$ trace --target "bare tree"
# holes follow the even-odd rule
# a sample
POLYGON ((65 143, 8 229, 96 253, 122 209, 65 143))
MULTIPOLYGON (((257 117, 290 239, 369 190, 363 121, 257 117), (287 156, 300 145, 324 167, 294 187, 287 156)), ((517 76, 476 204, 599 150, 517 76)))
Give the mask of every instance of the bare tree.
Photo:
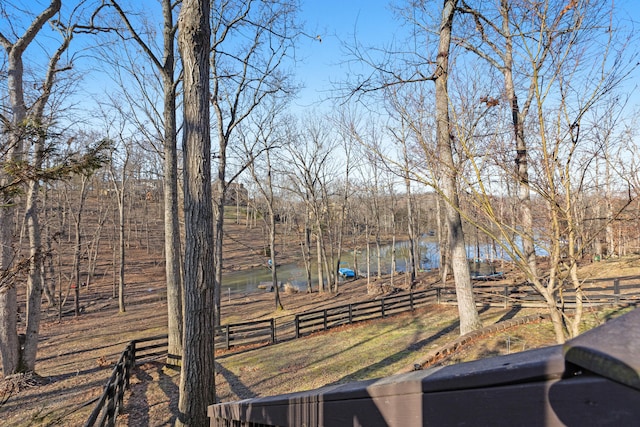
POLYGON ((405 273, 409 274, 409 282, 412 286, 416 277, 418 268, 417 251, 417 245, 416 226, 414 216, 414 202, 411 187, 413 175, 411 172, 412 163, 409 159, 409 145, 406 140, 410 137, 405 121, 400 119, 400 130, 390 129, 391 134, 398 143, 402 156, 401 164, 403 164, 401 177, 404 181, 405 189, 407 220, 407 227, 409 242, 409 262, 407 267, 405 273))
POLYGON ((85 250, 84 214, 86 207, 86 202, 94 173, 109 159, 104 152, 110 149, 111 143, 108 139, 98 139, 96 135, 79 132, 67 142, 67 150, 64 154, 66 161, 75 166, 72 175, 64 183, 64 192, 65 214, 70 227, 69 240, 73 235, 72 248, 71 270, 64 299, 62 295, 62 283, 58 283, 60 295, 58 303, 59 313, 61 319, 63 309, 70 292, 73 291, 74 305, 74 313, 77 318, 81 313, 80 296, 83 270, 87 271, 87 267, 83 268, 82 261, 85 250))
MULTIPOLYGON (((609 30, 611 7, 600 3, 570 3, 547 1, 531 10, 523 4, 524 9, 515 9, 512 4, 501 3, 496 12, 502 25, 498 27, 489 11, 466 10, 473 18, 474 30, 483 35, 482 41, 493 48, 493 53, 481 52, 461 41, 469 49, 503 72, 512 126, 516 135, 516 161, 518 168, 515 174, 519 188, 519 203, 526 203, 526 193, 530 188, 537 196, 539 212, 546 214, 534 231, 518 226, 508 227, 498 215, 492 200, 496 187, 477 153, 482 134, 479 130, 483 119, 469 120, 458 128, 457 137, 472 166, 468 182, 476 184, 465 186, 465 192, 486 223, 480 224, 478 218, 467 217, 504 249, 533 286, 544 298, 552 320, 557 341, 561 342, 577 334, 582 312, 582 289, 576 268, 585 243, 591 243, 580 235, 581 222, 577 210, 591 165, 595 163, 594 149, 588 149, 587 130, 594 126, 584 119, 588 113, 617 95, 616 91, 629 73, 636 65, 635 54, 626 53, 626 40, 614 40, 614 32, 609 30), (531 256, 532 247, 525 243, 534 241, 535 234, 537 246, 545 250, 549 258, 549 269, 542 278, 531 256), (570 282, 570 289, 576 294, 576 309, 569 317, 556 302, 566 286, 570 282), (524 88, 527 94, 523 109, 519 109, 512 82, 524 80, 528 82, 524 88), (527 128, 533 133, 525 147, 523 138, 527 128), (511 60, 515 55, 525 62, 516 67, 511 60), (527 173, 531 158, 535 167, 532 174, 527 173), (525 128, 525 119, 532 121, 532 126, 525 128), (535 112, 529 116, 523 116, 531 108, 535 112)), ((475 102, 483 103, 483 115, 488 115, 500 105, 499 97, 483 96, 475 102)), ((485 130, 484 135, 492 135, 490 144, 497 144, 499 136, 485 130)), ((482 131, 496 126, 492 120, 482 127, 482 131)), ((525 227, 529 219, 523 218, 525 227)))
MULTIPOLYGON (((13 243, 13 220, 15 212, 15 188, 12 184, 17 177, 9 171, 12 169, 9 164, 4 164, 0 173, 0 186, 2 200, 0 205, 0 352, 2 356, 3 372, 6 375, 28 368, 21 359, 17 330, 17 291, 14 279, 14 269, 15 249, 13 243)), ((28 108, 25 99, 23 55, 28 46, 32 43, 46 22, 54 16, 61 8, 61 0, 52 0, 48 7, 36 16, 21 35, 16 37, 14 41, 10 40, 11 35, 0 32, 0 40, 8 59, 8 74, 7 83, 11 111, 9 117, 2 116, 3 127, 8 130, 8 137, 1 148, 3 157, 11 162, 23 161, 23 130, 28 114, 28 108)), ((37 278, 30 286, 32 296, 41 297, 41 285, 37 278)), ((35 344, 29 344, 33 349, 31 358, 35 361, 35 344)), ((37 341, 37 329, 34 337, 37 341)), ((32 229, 37 225, 32 222, 32 229)), ((34 305, 32 309, 38 308, 34 305)))
MULTIPOLYGON (((449 61, 454 20, 456 14, 457 0, 444 0, 440 17, 434 20, 434 26, 438 30, 432 30, 438 37, 433 60, 421 52, 411 52, 408 56, 398 58, 404 68, 399 70, 394 69, 394 54, 390 51, 386 52, 388 58, 376 59, 367 54, 361 46, 352 46, 352 55, 372 67, 372 74, 365 79, 352 85, 350 94, 366 94, 370 92, 387 92, 392 88, 432 81, 435 83, 435 130, 436 156, 439 166, 439 180, 434 183, 445 201, 445 210, 451 263, 455 281, 462 335, 479 328, 481 324, 475 304, 466 252, 457 186, 459 170, 454 158, 455 143, 452 132, 454 124, 450 119, 449 108, 451 100, 448 87, 449 77, 449 61), (425 72, 423 67, 435 67, 431 72, 425 72)), ((429 15, 428 3, 415 4, 411 3, 407 9, 406 20, 420 31, 411 33, 423 35, 429 26, 427 19, 429 15)), ((425 151, 423 155, 428 156, 430 151, 425 151)))
POLYGON ((185 241, 184 280, 184 325, 183 352, 180 382, 179 413, 176 426, 204 426, 208 424, 207 407, 215 402, 214 324, 216 308, 214 270, 215 259, 211 183, 211 149, 209 111, 210 41, 210 5, 208 0, 183 0, 178 22, 178 45, 184 69, 184 96, 183 120, 185 241))
MULTIPOLYGON (((180 248, 180 236, 178 208, 178 157, 177 144, 176 93, 179 80, 176 76, 175 40, 176 28, 174 21, 174 14, 179 5, 169 0, 162 0, 162 46, 154 51, 155 43, 153 39, 155 29, 146 27, 136 28, 129 16, 134 14, 123 9, 117 0, 106 2, 113 7, 124 25, 124 31, 115 29, 124 40, 128 40, 128 34, 132 37, 136 44, 144 53, 162 80, 163 106, 161 124, 155 127, 156 135, 161 135, 163 160, 165 261, 165 273, 167 285, 168 333, 168 353, 167 364, 177 366, 182 350, 182 288, 180 264, 181 253, 180 248)), ((155 108, 143 108, 139 110, 148 113, 155 113, 155 108)), ((131 68, 131 75, 137 75, 139 71, 136 66, 131 68)), ((144 132, 146 128, 146 121, 141 121, 140 129, 144 132)), ((143 84, 148 84, 148 79, 135 79, 143 84)), ((158 123, 157 117, 149 117, 152 123, 158 123)), ((132 98, 125 89, 124 96, 132 98)), ((117 67, 121 67, 122 63, 118 60, 117 67)), ((131 98, 131 102, 134 106, 136 102, 131 98)), ((157 137, 154 133, 151 138, 157 137)), ((143 92, 148 89, 143 87, 143 92)))
POLYGON ((268 240, 270 260, 269 259, 276 310, 283 310, 277 273, 278 268, 276 245, 276 208, 275 185, 273 177, 274 171, 272 160, 282 140, 280 136, 276 118, 278 114, 278 107, 267 108, 263 115, 263 119, 259 121, 254 121, 255 135, 244 135, 243 142, 246 152, 252 156, 256 149, 248 143, 247 139, 255 140, 254 144, 259 145, 258 151, 263 153, 260 159, 248 159, 247 162, 249 171, 261 196, 264 200, 267 211, 266 223, 269 236, 268 240), (262 163, 260 169, 258 163, 262 163))
POLYGON ((43 288, 43 264, 39 201, 40 188, 40 180, 46 177, 43 170, 45 158, 46 144, 50 138, 48 121, 45 117, 45 109, 52 93, 59 73, 69 70, 70 66, 60 66, 61 57, 68 48, 73 36, 73 28, 66 28, 62 27, 60 32, 62 36, 62 42, 49 60, 45 77, 42 85, 41 94, 32 107, 29 115, 35 136, 32 143, 33 149, 31 153, 32 157, 30 165, 35 174, 28 182, 26 196, 25 216, 29 240, 29 271, 27 283, 27 316, 22 360, 26 371, 33 371, 35 368, 41 311, 41 307, 43 288))
POLYGON ((333 174, 331 169, 332 151, 335 147, 329 136, 327 129, 321 121, 309 120, 302 132, 295 135, 291 135, 287 143, 291 168, 288 177, 291 192, 298 195, 306 206, 306 210, 309 216, 309 223, 310 233, 315 235, 317 264, 318 286, 319 292, 325 292, 325 277, 328 281, 328 268, 323 268, 326 261, 325 243, 327 225, 325 221, 326 205, 325 191, 333 174))
MULTIPOLYGON (((335 275, 333 283, 333 293, 339 292, 339 276, 338 272, 342 262, 342 252, 344 236, 347 219, 349 215, 350 199, 352 192, 351 182, 353 173, 353 169, 356 162, 354 153, 356 149, 357 142, 348 128, 349 124, 352 120, 347 119, 349 113, 344 110, 336 120, 338 124, 340 138, 343 151, 342 161, 344 174, 340 188, 336 189, 339 198, 337 203, 338 209, 338 217, 336 223, 336 248, 335 271, 335 275)), ((357 265, 354 262, 353 269, 356 277, 358 273, 357 265)))
POLYGON ((109 173, 116 197, 118 209, 118 234, 119 238, 118 251, 118 299, 119 311, 122 313, 126 311, 124 295, 125 285, 125 254, 126 250, 125 223, 125 202, 127 194, 127 183, 129 179, 129 163, 131 155, 131 148, 121 136, 121 156, 117 160, 115 146, 111 154, 111 160, 109 164, 109 173))
POLYGON ((435 72, 436 138, 443 176, 441 178, 442 194, 446 201, 445 209, 447 222, 452 268, 455 281, 460 321, 460 333, 463 335, 477 329, 482 326, 475 304, 466 252, 465 242, 462 225, 457 188, 457 170, 453 157, 453 136, 451 132, 451 122, 449 116, 449 95, 448 88, 449 58, 453 20, 457 0, 445 0, 440 28, 439 41, 435 72))
POLYGON ((223 263, 222 253, 225 199, 230 180, 227 171, 230 154, 229 150, 233 141, 236 127, 252 114, 255 109, 268 99, 291 93, 294 87, 283 67, 283 60, 290 54, 299 31, 296 23, 297 3, 291 0, 267 3, 256 0, 241 2, 215 1, 212 10, 212 42, 210 59, 212 88, 211 104, 214 116, 213 122, 214 138, 218 143, 215 155, 217 163, 214 197, 215 234, 216 325, 220 325, 220 299, 223 263))
MULTIPOLYGON (((73 260, 72 277, 69 285, 73 291, 75 316, 77 317, 81 315, 80 300, 80 292, 82 280, 81 269, 81 265, 83 238, 81 228, 83 216, 88 189, 89 175, 81 175, 80 180, 79 192, 76 209, 69 209, 69 213, 73 220, 74 229, 73 256, 73 260)), ((62 317, 62 309, 63 301, 60 301, 60 306, 59 317, 62 317)), ((71 205, 71 200, 67 200, 67 204, 71 205)))
MULTIPOLYGON (((497 7, 498 19, 461 1, 461 12, 471 16, 473 30, 467 35, 454 37, 455 43, 480 56, 503 74, 504 82, 504 94, 510 108, 515 147, 515 175, 518 185, 519 222, 523 231, 521 235, 524 256, 529 264, 529 269, 532 275, 538 275, 534 241, 533 218, 531 204, 531 193, 529 179, 529 157, 525 134, 525 120, 529 112, 535 91, 535 79, 530 79, 525 91, 524 102, 519 102, 518 91, 514 77, 514 69, 518 64, 514 63, 514 45, 526 30, 525 18, 528 14, 526 10, 522 10, 518 13, 517 7, 506 0, 501 0, 497 7), (518 32, 513 35, 513 27, 518 32)), ((552 36, 539 46, 538 65, 542 66, 555 47, 552 36)), ((489 106, 495 105, 500 102, 498 98, 486 95, 479 100, 489 106)), ((558 26, 562 21, 558 20, 551 25, 558 26)), ((557 28, 550 31, 565 31, 557 28)), ((535 8, 545 9, 539 6, 535 8)))

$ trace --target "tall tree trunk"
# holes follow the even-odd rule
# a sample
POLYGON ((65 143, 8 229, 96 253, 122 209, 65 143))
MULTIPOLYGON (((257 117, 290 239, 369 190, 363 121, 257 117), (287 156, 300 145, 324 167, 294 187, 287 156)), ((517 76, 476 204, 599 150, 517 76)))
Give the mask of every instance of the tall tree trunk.
POLYGON ((183 121, 185 244, 184 275, 184 336, 178 408, 177 426, 208 426, 207 407, 216 401, 215 387, 214 328, 216 305, 214 290, 215 282, 212 261, 215 262, 211 184, 211 152, 209 110, 210 5, 208 0, 183 0, 178 22, 178 44, 182 59, 184 72, 183 85, 184 94, 183 121))
POLYGON ((305 264, 305 268, 307 277, 307 293, 312 293, 312 283, 311 260, 311 227, 309 223, 309 204, 308 201, 305 205, 304 232, 303 252, 303 256, 305 264))
POLYGON ((0 207, 0 261, 0 347, 3 372, 4 376, 17 372, 20 365, 20 356, 17 329, 17 293, 14 273, 12 269, 15 256, 13 243, 14 215, 15 210, 12 206, 12 200, 7 194, 3 194, 2 202, 4 206, 0 207))
POLYGON ((125 190, 124 183, 126 163, 124 164, 122 175, 122 188, 120 189, 119 200, 119 263, 118 286, 118 296, 119 312, 123 314, 126 310, 124 297, 125 279, 125 203, 125 190))
MULTIPOLYGON (((164 118, 165 126, 164 149, 164 176, 163 180, 164 190, 164 226, 165 268, 167 287, 168 333, 168 348, 167 365, 178 365, 182 352, 182 337, 183 333, 182 322, 182 279, 180 267, 181 254, 180 247, 180 234, 178 208, 178 178, 175 105, 175 93, 173 81, 164 81, 165 96, 164 118)), ((170 0, 163 0, 163 10, 166 4, 170 0)), ((172 58, 166 62, 174 62, 172 58)))
POLYGON ((175 59, 175 51, 174 47, 176 31, 173 20, 173 10, 176 5, 170 0, 161 0, 163 23, 163 54, 161 59, 156 56, 142 39, 133 27, 126 14, 117 1, 111 0, 112 5, 116 8, 123 22, 139 45, 156 66, 162 78, 163 88, 163 116, 164 130, 163 153, 163 181, 165 274, 167 290, 168 338, 167 366, 178 366, 182 351, 182 279, 180 267, 181 256, 179 223, 178 218, 178 190, 176 102, 175 59))
POLYGON ((224 234, 223 230, 224 224, 224 201, 226 189, 226 185, 224 182, 226 171, 225 173, 226 166, 221 158, 218 170, 218 178, 216 195, 213 202, 214 220, 213 231, 214 229, 214 277, 215 281, 214 290, 215 305, 214 322, 215 326, 221 326, 221 296, 222 280, 223 258, 223 242, 224 234))
POLYGON ((74 294, 74 313, 77 318, 80 314, 80 294, 81 272, 81 259, 82 237, 81 229, 82 217, 87 194, 87 176, 82 176, 81 179, 80 195, 77 213, 74 217, 74 229, 75 233, 73 267, 74 265, 72 285, 74 294))
POLYGON ((507 0, 501 0, 502 28, 505 40, 503 76, 505 80, 505 91, 511 107, 512 122, 515 140, 516 150, 515 164, 518 187, 519 215, 519 225, 523 231, 522 241, 524 258, 528 265, 532 277, 537 277, 537 263, 535 251, 533 224, 528 167, 528 151, 524 133, 523 123, 526 111, 521 114, 513 78, 513 43, 510 29, 509 6, 507 0))
POLYGON ((442 191, 447 203, 445 207, 449 237, 452 269, 454 275, 460 322, 460 334, 464 335, 482 326, 475 303, 467 258, 461 218, 459 211, 459 203, 456 184, 457 172, 453 156, 451 125, 449 119, 448 68, 452 26, 457 0, 444 0, 438 52, 436 66, 435 84, 436 90, 436 127, 439 156, 442 163, 442 191))
POLYGON ((324 292, 324 283, 323 266, 322 268, 323 262, 323 256, 322 258, 323 251, 322 249, 323 245, 322 238, 322 234, 320 226, 320 221, 316 219, 316 226, 317 230, 316 239, 317 262, 318 280, 318 289, 319 293, 324 292))
POLYGON ((44 214, 45 218, 50 218, 44 221, 43 232, 45 244, 44 256, 41 265, 41 272, 43 292, 47 300, 47 304, 49 308, 55 308, 56 304, 55 297, 55 282, 53 278, 54 273, 52 252, 53 252, 52 246, 51 225, 51 216, 47 216, 47 212, 49 209, 49 187, 45 185, 42 198, 42 208, 41 210, 44 214))
POLYGON ((393 227, 392 235, 391 252, 390 278, 390 285, 392 289, 394 287, 394 283, 396 272, 396 234, 395 227, 393 227))
POLYGON ((405 274, 409 274, 409 286, 413 287, 416 279, 418 267, 416 234, 416 230, 414 216, 410 182, 409 178, 405 178, 406 193, 407 201, 407 222, 409 242, 409 259, 408 265, 406 268, 405 274))
MULTIPOLYGON (((41 233, 38 208, 38 195, 40 186, 38 179, 32 179, 29 183, 26 200, 26 209, 25 214, 29 240, 29 271, 27 279, 27 302, 25 339, 22 359, 25 371, 34 371, 36 360, 43 290, 42 281, 42 256, 41 233)), ((40 137, 35 148, 33 166, 36 171, 42 168, 44 139, 40 137)))
POLYGON ((449 268, 449 245, 448 232, 445 228, 443 223, 444 217, 443 219, 442 199, 441 195, 436 195, 436 211, 437 235, 439 247, 439 273, 440 279, 443 284, 446 284, 449 268))
MULTIPOLYGON (((272 281, 274 293, 275 310, 284 310, 280 297, 280 292, 277 275, 277 263, 275 255, 276 253, 276 227, 275 216, 272 208, 270 206, 269 211, 269 222, 270 224, 269 237, 270 257, 271 261, 272 281)), ((273 203, 272 201, 269 203, 273 203)))
MULTIPOLYGON (((3 368, 3 374, 7 375, 17 372, 21 365, 20 356, 20 346, 17 333, 17 291, 13 268, 13 264, 16 254, 13 242, 15 207, 13 189, 5 186, 14 179, 4 168, 0 166, 0 187, 6 189, 0 193, 0 350, 3 368)), ((4 155, 4 160, 15 161, 23 160, 23 144, 21 134, 23 125, 27 115, 27 110, 24 97, 23 77, 24 71, 22 56, 26 49, 47 21, 61 9, 61 0, 52 0, 45 10, 34 18, 23 35, 12 44, 2 33, 0 42, 7 53, 7 79, 6 84, 8 93, 11 112, 10 130, 7 142, 8 149, 4 155)))
POLYGON ((371 281, 371 248, 370 239, 369 226, 368 221, 365 226, 366 228, 366 246, 367 280, 367 293, 370 295, 374 293, 375 291, 371 281))
POLYGON ((163 181, 165 274, 167 290, 168 336, 168 346, 167 365, 172 366, 179 365, 182 352, 182 278, 180 266, 181 257, 180 234, 178 212, 178 189, 176 99, 175 62, 175 29, 173 19, 173 11, 175 4, 170 0, 161 0, 163 23, 163 54, 160 60, 142 40, 131 24, 126 14, 115 0, 111 1, 136 41, 156 66, 162 78, 163 88, 163 116, 164 130, 163 153, 163 181))
MULTIPOLYGON (((340 268, 342 254, 344 222, 345 222, 347 196, 345 191, 344 205, 341 208, 337 241, 337 253, 334 272, 333 292, 338 294, 339 288, 339 276, 338 272, 340 268)), ((354 265, 354 271, 357 275, 357 269, 354 265)))

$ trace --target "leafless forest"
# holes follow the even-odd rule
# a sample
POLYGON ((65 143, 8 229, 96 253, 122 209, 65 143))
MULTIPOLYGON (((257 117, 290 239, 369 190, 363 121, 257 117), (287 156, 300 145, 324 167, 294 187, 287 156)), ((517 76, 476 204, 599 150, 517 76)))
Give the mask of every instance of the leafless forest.
MULTIPOLYGON (((297 70, 305 53, 327 43, 301 20, 305 1, 73 1, 52 0, 31 2, 7 1, 0 8, 0 85, 2 132, 0 139, 0 348, 4 375, 35 370, 42 313, 82 317, 82 299, 96 280, 109 278, 121 312, 127 309, 127 270, 135 268, 134 251, 153 252, 165 271, 170 363, 181 360, 180 425, 204 423, 205 396, 215 385, 201 382, 213 369, 210 329, 196 325, 220 324, 221 289, 225 271, 279 263, 284 255, 305 264, 309 291, 331 294, 340 290, 338 270, 353 250, 371 254, 362 270, 381 272, 378 253, 383 242, 408 241, 407 251, 393 255, 405 260, 411 283, 420 267, 419 240, 426 236, 439 243, 439 275, 455 282, 462 334, 481 326, 473 295, 468 259, 474 248, 492 248, 481 257, 508 261, 546 302, 558 343, 577 335, 582 312, 579 264, 640 252, 639 147, 637 141, 637 98, 638 36, 625 3, 549 0, 534 2, 494 1, 392 2, 388 44, 374 45, 356 36, 339 39, 345 73, 317 102, 305 103, 297 98, 302 88, 297 70), (576 292, 577 304, 570 316, 555 300, 566 287, 576 292), (251 242, 234 242, 230 228, 250 229, 251 242)), ((281 308, 278 287, 274 290, 274 307, 281 308)), ((272 269, 272 282, 279 282, 277 267, 272 269)))

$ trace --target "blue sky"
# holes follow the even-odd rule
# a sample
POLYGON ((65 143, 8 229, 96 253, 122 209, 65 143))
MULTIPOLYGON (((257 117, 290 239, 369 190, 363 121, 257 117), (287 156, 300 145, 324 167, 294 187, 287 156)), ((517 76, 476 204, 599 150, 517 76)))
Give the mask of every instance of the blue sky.
MULTIPOLYGON (((398 25, 389 6, 390 0, 301 0, 301 12, 300 19, 309 37, 301 38, 296 53, 296 60, 292 70, 296 75, 295 79, 305 87, 300 93, 300 97, 295 103, 302 108, 327 95, 327 90, 331 90, 332 82, 345 80, 347 65, 343 62, 347 59, 343 49, 343 43, 352 43, 355 33, 359 40, 368 45, 381 45, 390 40, 398 25), (314 38, 320 36, 321 42, 314 38)), ((148 5, 147 9, 160 19, 160 7, 157 0, 120 0, 122 5, 132 4, 125 8, 140 9, 140 1, 148 5)), ((29 6, 39 11, 47 5, 49 0, 30 0, 29 6)), ((83 43, 93 43, 92 38, 84 38, 83 43)), ((63 7, 69 8, 72 3, 63 2, 63 7)), ((93 88, 98 89, 94 81, 93 88)))
MULTIPOLYGON (((400 23, 395 19, 389 3, 404 3, 404 0, 301 0, 302 13, 301 18, 310 37, 301 40, 297 53, 297 61, 293 67, 297 80, 307 88, 302 90, 296 104, 300 109, 327 95, 333 83, 343 81, 346 77, 349 65, 343 47, 344 43, 353 44, 354 34, 358 41, 366 45, 383 46, 393 40, 395 32, 399 31, 400 23), (322 43, 314 39, 316 35, 320 36, 322 43)), ((621 19, 634 20, 637 27, 640 20, 640 10, 637 0, 615 0, 615 5, 621 9, 621 19)), ((31 0, 26 4, 40 10, 47 4, 49 0, 31 0)), ((149 9, 160 11, 156 0, 142 0, 151 5, 149 9)), ((433 7, 439 7, 442 1, 433 1, 433 7)), ((131 1, 136 4, 135 0, 123 0, 123 4, 131 1)), ((29 48, 31 52, 38 49, 29 48)))
MULTIPOLYGON (((320 35, 321 43, 310 38, 302 41, 299 47, 299 60, 296 64, 295 69, 297 80, 305 85, 296 104, 303 108, 326 96, 334 83, 345 79, 348 69, 347 58, 342 45, 346 42, 352 44, 355 35, 358 41, 366 45, 383 46, 393 40, 394 34, 399 31, 400 24, 394 15, 389 3, 400 4, 405 0, 302 0, 302 20, 310 36, 320 35)), ((628 26, 632 25, 640 29, 640 0, 615 0, 614 6, 620 11, 618 17, 628 26)), ((442 1, 433 1, 433 7, 440 7, 442 1)))
POLYGON ((326 91, 330 89, 333 82, 344 79, 347 71, 346 57, 343 48, 343 44, 353 42, 354 34, 357 35, 358 40, 368 45, 380 45, 391 40, 398 24, 394 19, 388 0, 307 0, 302 2, 302 20, 310 36, 320 35, 322 43, 312 39, 303 40, 300 46, 300 60, 296 65, 297 79, 307 87, 301 93, 300 105, 305 105, 326 95, 326 91))

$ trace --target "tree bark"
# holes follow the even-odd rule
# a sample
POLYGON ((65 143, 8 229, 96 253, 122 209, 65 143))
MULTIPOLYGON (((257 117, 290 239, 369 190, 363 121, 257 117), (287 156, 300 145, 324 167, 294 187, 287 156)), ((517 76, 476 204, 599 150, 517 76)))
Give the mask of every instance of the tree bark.
MULTIPOLYGON (((123 313, 126 311, 124 295, 125 281, 125 185, 126 163, 125 161, 121 175, 122 183, 118 196, 119 200, 119 263, 118 286, 118 298, 119 312, 123 313)), ((77 287, 81 285, 78 282, 77 287)))
POLYGON ((178 44, 183 63, 184 75, 183 83, 184 93, 184 127, 183 134, 184 168, 185 255, 184 264, 184 333, 177 426, 208 426, 207 407, 215 402, 214 325, 216 307, 214 289, 214 246, 211 183, 211 152, 209 110, 209 78, 210 26, 209 21, 210 5, 208 0, 184 0, 178 21, 179 34, 178 44))
MULTIPOLYGON (((413 210, 413 199, 411 191, 411 181, 407 175, 405 178, 406 199, 407 217, 407 221, 409 244, 409 262, 407 267, 406 265, 405 274, 409 274, 409 285, 412 289, 416 279, 419 262, 417 255, 417 242, 416 229, 413 210)), ((408 164, 407 160, 404 164, 408 164)), ((406 157, 406 150, 405 155, 406 157)))
POLYGON ((272 265, 271 267, 272 271, 272 282, 274 293, 275 311, 282 311, 284 308, 281 301, 277 273, 277 263, 275 255, 276 249, 276 225, 274 212, 272 206, 269 209, 269 221, 270 225, 269 236, 270 257, 272 265))
POLYGON ((307 293, 313 293, 312 284, 311 257, 311 235, 310 214, 309 204, 307 201, 305 204, 304 233, 304 241, 302 246, 303 256, 304 261, 305 265, 307 284, 307 293))
POLYGON ((323 248, 322 234, 320 221, 316 217, 316 251, 317 261, 318 283, 318 289, 319 293, 324 292, 324 278, 322 264, 323 266, 323 258, 322 256, 323 252, 322 248, 323 248))
MULTIPOLYGON (((29 240, 29 271, 27 279, 27 303, 25 339, 22 359, 25 371, 34 371, 36 360, 39 329, 41 315, 42 295, 43 291, 41 270, 42 264, 41 232, 39 220, 38 204, 39 180, 35 178, 29 182, 27 194, 25 216, 29 240)), ((41 169, 43 156, 42 149, 45 141, 40 140, 36 145, 33 165, 36 170, 41 169)))
MULTIPOLYGON (((172 365, 177 365, 182 354, 182 337, 183 333, 182 322, 182 279, 180 267, 181 252, 180 245, 180 234, 178 210, 178 179, 175 104, 175 92, 173 78, 164 82, 165 95, 164 120, 165 125, 164 148, 164 176, 163 180, 164 190, 164 205, 165 263, 167 286, 168 334, 168 351, 167 364, 172 365)), ((173 67, 173 55, 166 60, 173 67)), ((163 0, 163 9, 165 4, 170 2, 169 0, 163 0)))
MULTIPOLYGON (((81 230, 82 217, 85 205, 88 188, 87 184, 89 177, 84 175, 81 178, 80 194, 76 213, 72 214, 74 221, 74 234, 75 238, 74 242, 73 261, 73 276, 71 285, 74 293, 74 313, 76 317, 80 315, 80 294, 81 272, 81 257, 83 237, 81 230)), ((60 307, 65 304, 60 301, 60 307)))
MULTIPOLYGON (((13 190, 9 188, 0 195, 0 348, 4 376, 17 372, 21 367, 20 347, 17 332, 17 292, 14 274, 12 270, 16 253, 13 243, 14 219, 15 211, 13 190)), ((5 49, 8 57, 7 70, 7 87, 11 112, 10 130, 7 143, 7 149, 3 152, 6 160, 18 161, 23 159, 22 139, 20 133, 27 115, 27 110, 24 97, 23 76, 24 70, 22 56, 26 49, 47 21, 61 9, 61 0, 52 0, 48 7, 33 20, 22 36, 12 43, 6 38, 5 34, 0 33, 0 42, 5 49)), ((3 189, 13 179, 4 169, 0 167, 0 185, 3 189)))
POLYGON ((168 350, 167 363, 170 367, 179 365, 182 352, 182 289, 180 233, 178 211, 179 198, 178 193, 178 170, 176 104, 175 55, 174 46, 176 30, 173 20, 173 12, 174 6, 171 0, 161 0, 163 23, 163 51, 162 60, 157 57, 134 29, 126 14, 115 0, 111 1, 125 24, 142 49, 156 66, 162 78, 163 90, 163 119, 164 129, 163 152, 164 241, 165 255, 165 275, 167 287, 168 335, 168 350))
POLYGON ((436 99, 436 134, 439 155, 442 163, 442 191, 446 201, 445 207, 450 246, 451 262, 454 276, 460 321, 460 334, 464 335, 482 326, 475 303, 466 252, 456 183, 457 172, 453 156, 453 139, 449 116, 448 71, 448 62, 450 50, 452 25, 457 0, 444 0, 444 4, 440 29, 435 81, 436 99))
POLYGON ((516 155, 515 162, 518 187, 518 197, 520 213, 519 223, 524 232, 522 237, 523 253, 532 277, 537 277, 537 263, 535 251, 532 213, 531 204, 528 164, 528 152, 523 123, 527 113, 526 109, 521 114, 513 78, 513 42, 510 29, 509 6, 507 0, 501 0, 502 29, 505 37, 505 48, 503 56, 504 61, 503 74, 505 81, 505 91, 511 107, 512 120, 516 149, 516 155))

